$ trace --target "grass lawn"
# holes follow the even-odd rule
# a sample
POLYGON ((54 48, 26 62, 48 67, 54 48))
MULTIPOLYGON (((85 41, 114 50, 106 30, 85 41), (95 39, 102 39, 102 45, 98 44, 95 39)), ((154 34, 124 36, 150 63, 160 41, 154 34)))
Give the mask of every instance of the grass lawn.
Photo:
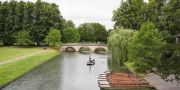
MULTIPOLYGON (((42 63, 56 55, 59 54, 59 50, 52 49, 48 48, 46 51, 38 54, 36 54, 33 56, 27 57, 17 61, 12 62, 2 65, 0 65, 0 87, 4 84, 20 75, 28 71, 36 66, 37 66, 42 63)), ((35 51, 40 50, 42 50, 42 48, 38 48, 34 49, 35 51)), ((27 50, 27 48, 24 49, 27 50)), ((32 50, 31 52, 33 52, 32 50)), ((19 51, 19 48, 18 49, 19 51)))
POLYGON ((142 77, 143 77, 147 74, 144 72, 145 73, 141 73, 135 72, 133 65, 133 62, 126 61, 125 63, 124 61, 125 66, 126 66, 137 74, 142 77))
POLYGON ((26 55, 37 52, 43 50, 43 47, 35 47, 21 46, 0 46, 0 62, 15 58, 25 55, 26 55))

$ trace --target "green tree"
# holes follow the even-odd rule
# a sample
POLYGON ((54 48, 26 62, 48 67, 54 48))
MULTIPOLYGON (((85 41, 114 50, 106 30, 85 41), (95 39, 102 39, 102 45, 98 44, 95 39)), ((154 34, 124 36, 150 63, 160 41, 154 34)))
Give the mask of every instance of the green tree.
POLYGON ((145 5, 144 0, 125 0, 127 1, 121 0, 121 4, 119 8, 116 9, 118 10, 114 10, 113 13, 112 21, 114 21, 115 22, 114 27, 115 28, 123 27, 126 28, 130 28, 135 30, 139 30, 140 26, 144 21, 144 16, 145 8, 144 10, 145 5))
POLYGON ((100 41, 103 42, 107 42, 107 39, 106 30, 104 26, 98 23, 84 23, 79 26, 78 27, 78 31, 80 35, 80 41, 82 42, 86 41, 87 42, 96 42, 100 41))
POLYGON ((8 7, 7 9, 8 5, 8 2, 6 1, 2 3, 1 2, 0 9, 0 38, 2 41, 4 45, 5 45, 8 40, 7 41, 8 37, 8 32, 5 28, 7 23, 6 24, 6 19, 8 16, 8 7))
POLYGON ((3 35, 4 33, 4 40, 3 38, 4 45, 13 45, 14 43, 15 38, 14 40, 13 35, 15 32, 15 30, 13 29, 16 23, 15 22, 16 18, 15 20, 16 13, 15 9, 17 5, 17 1, 13 0, 10 1, 6 4, 5 2, 5 5, 8 5, 3 8, 6 8, 7 12, 6 14, 5 12, 5 23, 4 30, 3 35), (7 18, 6 16, 7 13, 7 18))
POLYGON ((98 42, 107 42, 107 32, 105 26, 102 25, 98 23, 93 23, 93 29, 94 27, 93 31, 94 29, 94 35, 93 33, 94 39, 93 41, 98 42))
POLYGON ((163 52, 162 55, 161 59, 158 60, 156 68, 157 68, 157 74, 161 76, 161 78, 167 81, 172 81, 176 80, 178 83, 180 80, 180 76, 179 78, 180 72, 179 73, 180 67, 180 61, 179 63, 180 59, 180 45, 175 43, 171 43, 171 44, 168 43, 166 44, 161 47, 157 49, 157 51, 162 52, 163 52), (175 77, 170 76, 172 75, 175 77), (169 78, 170 77, 172 78, 169 78))
POLYGON ((164 30, 168 30, 170 34, 174 35, 180 32, 180 24, 179 26, 180 20, 180 1, 178 0, 168 0, 167 4, 166 5, 162 7, 163 16, 161 16, 160 20, 164 30))
POLYGON ((92 37, 93 32, 92 31, 92 25, 91 27, 90 23, 84 23, 78 26, 78 31, 80 35, 80 41, 83 42, 91 42, 93 38, 92 37))
POLYGON ((64 18, 63 23, 63 29, 61 30, 62 38, 61 37, 62 42, 67 42, 67 41, 64 35, 65 35, 64 32, 66 31, 63 31, 70 27, 75 28, 75 25, 72 20, 67 20, 67 22, 64 18))
POLYGON ((58 46, 56 45, 61 44, 61 37, 60 30, 54 29, 52 28, 48 31, 50 31, 44 40, 46 43, 53 44, 54 46, 58 46))
MULTIPOLYGON (((15 19, 15 24, 13 28, 14 32, 15 33, 23 30, 24 19, 25 17, 24 11, 26 3, 23 1, 19 1, 21 2, 18 2, 16 7, 15 10, 16 14, 15 19)), ((25 29, 24 28, 24 30, 25 30, 25 29)))
POLYGON ((160 47, 166 43, 161 40, 163 39, 158 38, 158 31, 155 27, 153 23, 149 21, 148 21, 142 25, 140 31, 136 34, 135 35, 131 42, 130 43, 128 47, 128 58, 129 60, 134 62, 134 67, 137 72, 145 72, 145 70, 153 67, 156 65, 156 61, 161 57, 161 53, 157 53, 155 54, 156 49, 160 47))
POLYGON ((114 30, 110 32, 110 34, 108 38, 108 43, 107 43, 109 51, 112 53, 112 59, 116 62, 121 65, 123 65, 123 62, 126 61, 127 61, 127 56, 128 52, 127 51, 127 47, 130 41, 135 33, 133 30, 126 29, 120 28, 115 30, 114 30))
POLYGON ((51 3, 44 2, 40 0, 37 0, 34 5, 34 10, 32 14, 33 16, 32 20, 33 19, 31 31, 31 35, 33 35, 34 41, 38 43, 43 41, 44 37, 45 38, 51 27, 55 29, 62 30, 61 24, 62 22, 62 17, 59 10, 59 6, 54 3, 50 4, 51 3))
POLYGON ((16 41, 17 44, 22 45, 26 45, 33 44, 32 39, 31 41, 31 36, 29 35, 29 31, 22 30, 24 31, 19 31, 16 35, 15 37, 16 41))
POLYGON ((64 30, 63 29, 63 34, 65 38, 65 42, 70 43, 74 43, 79 41, 80 40, 80 36, 77 29, 70 27, 68 28, 64 30))
POLYGON ((66 22, 66 26, 67 28, 70 27, 75 28, 75 25, 72 20, 67 20, 66 22))

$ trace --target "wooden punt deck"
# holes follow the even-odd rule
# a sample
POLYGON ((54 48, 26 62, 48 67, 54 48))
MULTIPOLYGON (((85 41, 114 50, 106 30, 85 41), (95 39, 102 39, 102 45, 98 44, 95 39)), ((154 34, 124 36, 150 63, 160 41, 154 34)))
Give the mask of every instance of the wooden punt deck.
POLYGON ((140 77, 134 74, 123 73, 121 72, 105 71, 104 74, 100 74, 98 78, 98 82, 100 87, 103 88, 150 88, 150 85, 144 80, 140 77))

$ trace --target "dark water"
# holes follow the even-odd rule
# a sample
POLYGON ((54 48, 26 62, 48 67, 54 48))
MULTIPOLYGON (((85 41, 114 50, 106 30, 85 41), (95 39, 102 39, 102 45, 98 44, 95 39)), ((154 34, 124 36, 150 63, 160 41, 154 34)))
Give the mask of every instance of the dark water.
MULTIPOLYGON (((71 52, 64 52, 59 55, 41 65, 23 76, 11 83, 1 90, 100 90, 100 89, 98 85, 98 75, 102 73, 106 70, 113 70, 120 71, 116 68, 120 66, 117 66, 111 63, 110 59, 107 54, 87 53, 71 52), (95 59, 96 62, 95 65, 89 66, 85 65, 88 60, 90 54, 92 59, 95 59)), ((123 70, 126 71, 128 70, 123 70)))

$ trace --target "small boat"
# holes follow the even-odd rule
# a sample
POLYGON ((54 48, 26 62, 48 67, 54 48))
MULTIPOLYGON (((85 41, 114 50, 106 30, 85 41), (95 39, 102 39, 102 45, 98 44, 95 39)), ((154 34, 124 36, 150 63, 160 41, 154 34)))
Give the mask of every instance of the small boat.
POLYGON ((87 65, 94 65, 95 64, 95 60, 94 60, 87 62, 87 65))

